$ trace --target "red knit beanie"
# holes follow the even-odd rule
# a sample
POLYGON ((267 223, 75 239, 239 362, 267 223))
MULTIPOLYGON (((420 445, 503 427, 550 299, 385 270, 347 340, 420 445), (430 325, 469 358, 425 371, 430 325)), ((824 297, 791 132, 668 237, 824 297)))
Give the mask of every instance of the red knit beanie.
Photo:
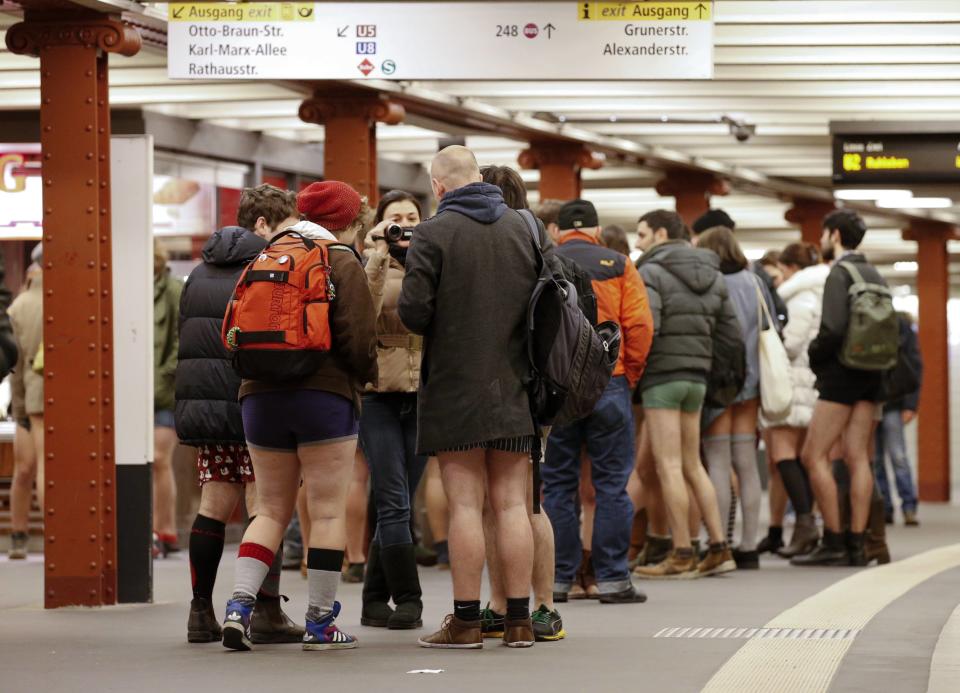
POLYGON ((312 183, 297 194, 297 209, 308 220, 330 230, 342 230, 349 226, 358 216, 361 206, 361 197, 350 185, 339 181, 323 181, 312 183))

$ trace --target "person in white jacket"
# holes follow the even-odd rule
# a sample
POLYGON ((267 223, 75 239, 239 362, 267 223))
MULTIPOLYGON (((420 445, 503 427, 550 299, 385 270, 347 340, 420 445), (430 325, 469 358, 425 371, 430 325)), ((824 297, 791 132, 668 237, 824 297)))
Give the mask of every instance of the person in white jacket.
POLYGON ((819 247, 808 243, 792 243, 781 252, 779 263, 785 279, 778 289, 779 294, 786 303, 790 319, 782 334, 784 345, 791 362, 791 378, 794 392, 793 403, 789 412, 782 420, 767 423, 770 448, 769 453, 776 465, 796 514, 796 523, 790 544, 777 553, 786 558, 810 552, 817 544, 819 535, 812 512, 813 496, 809 481, 800 459, 800 454, 817 399, 816 378, 809 365, 808 346, 818 333, 821 317, 824 287, 830 267, 822 263, 819 247))

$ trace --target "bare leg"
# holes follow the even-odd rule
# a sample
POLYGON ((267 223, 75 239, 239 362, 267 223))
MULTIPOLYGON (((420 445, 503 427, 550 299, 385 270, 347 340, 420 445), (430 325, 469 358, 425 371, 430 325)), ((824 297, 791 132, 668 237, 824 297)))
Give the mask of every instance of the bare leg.
MULTIPOLYGON (((361 451, 356 450, 355 457, 352 467, 352 476, 345 508, 345 519, 347 531, 346 540, 346 555, 348 563, 365 563, 366 549, 369 469, 361 451)), ((312 514, 314 505, 310 503, 311 521, 316 524, 312 514)))
POLYGON ((497 545, 499 549, 504 586, 508 598, 529 597, 532 578, 534 543, 526 502, 527 494, 528 455, 521 453, 512 453, 488 450, 486 454, 486 462, 490 503, 496 519, 497 535, 497 545))
POLYGON ((485 545, 485 556, 490 588, 490 609, 499 614, 504 614, 506 609, 506 595, 501 572, 500 556, 496 545, 496 523, 490 503, 489 494, 486 494, 483 510, 483 526, 485 545))
POLYGON ((870 442, 873 438, 875 405, 868 402, 858 402, 854 407, 843 438, 844 444, 844 459, 848 467, 850 475, 851 531, 855 533, 863 533, 867 527, 874 484, 874 480, 869 449, 870 442))
MULTIPOLYGON (((297 453, 302 465, 311 525, 309 548, 331 549, 337 551, 342 550, 347 542, 346 516, 347 498, 351 485, 351 478, 355 484, 357 477, 355 469, 362 460, 356 460, 356 439, 330 444, 301 446, 297 453)), ((289 516, 281 529, 281 536, 289 521, 289 516)))
POLYGON ((673 537, 674 548, 686 549, 691 547, 689 527, 689 500, 684 476, 682 452, 680 443, 681 437, 680 411, 665 409, 647 409, 646 414, 646 422, 657 473, 661 487, 668 521, 673 537))
POLYGON ((449 513, 447 498, 442 481, 437 457, 431 457, 428 461, 425 476, 426 476, 425 501, 428 520, 434 543, 446 541, 448 537, 449 513))
MULTIPOLYGON (((302 544, 305 549, 310 546, 310 536, 311 522, 305 488, 301 487, 298 492, 297 503, 296 507, 298 514, 301 533, 302 544)), ((306 558, 306 551, 304 551, 304 566, 306 558)), ((250 516, 254 514, 248 510, 250 516)))
POLYGON ((296 503, 301 470, 299 459, 296 452, 280 452, 261 449, 250 446, 249 450, 257 482, 257 514, 244 533, 243 542, 258 544, 274 552, 279 548, 283 534, 289 522, 296 503))
POLYGON ((45 469, 46 465, 44 447, 44 419, 42 415, 30 415, 31 426, 30 433, 32 439, 37 461, 36 466, 36 482, 38 502, 41 509, 45 509, 45 469))
POLYGON ((829 454, 834 443, 838 441, 850 419, 853 408, 842 404, 820 400, 815 407, 802 452, 802 461, 807 471, 816 500, 822 514, 825 527, 836 534, 841 531, 836 484, 832 472, 832 465, 829 454))
POLYGON ((240 484, 218 481, 209 481, 202 486, 200 503, 198 514, 224 523, 228 522, 243 494, 244 487, 240 484))
POLYGON ((636 470, 640 481, 641 505, 647 509, 648 531, 649 535, 664 537, 669 535, 669 528, 661 486, 646 424, 645 422, 639 434, 639 443, 637 449, 637 465, 636 470))
POLYGON ((716 492, 700 459, 700 412, 694 413, 680 413, 683 476, 692 488, 703 516, 703 520, 706 525, 710 541, 713 544, 725 542, 725 534, 718 510, 716 492))
POLYGON ((438 456, 444 491, 449 503, 449 539, 454 599, 460 601, 479 600, 481 577, 484 559, 483 523, 482 519, 484 496, 484 470, 485 450, 475 449, 469 451, 442 453, 438 456))
POLYGON ((584 551, 591 551, 594 520, 596 509, 596 495, 592 480, 590 460, 585 450, 581 454, 581 470, 579 490, 582 514, 581 533, 582 546, 584 551))
POLYGON ((154 530, 159 534, 175 536, 177 531, 175 521, 176 495, 176 488, 172 460, 177 441, 175 429, 161 426, 155 428, 155 449, 153 470, 154 484, 154 530))
MULTIPOLYGON (((29 516, 34 484, 37 476, 38 462, 33 439, 30 431, 18 424, 15 429, 14 442, 14 472, 11 488, 11 531, 27 533, 29 528, 29 516)), ((38 496, 42 491, 42 482, 38 487, 38 496)))

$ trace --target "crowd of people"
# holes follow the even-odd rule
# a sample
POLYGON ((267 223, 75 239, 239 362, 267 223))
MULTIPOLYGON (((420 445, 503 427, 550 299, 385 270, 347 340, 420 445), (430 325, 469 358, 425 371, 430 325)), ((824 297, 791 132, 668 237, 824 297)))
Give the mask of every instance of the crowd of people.
MULTIPOLYGON (((450 566, 454 606, 437 631, 418 640, 426 648, 481 648, 488 637, 519 648, 568 636, 557 605, 577 598, 622 605, 646 601, 640 580, 697 578, 759 568, 761 553, 777 554, 797 566, 861 565, 890 561, 884 529, 894 516, 885 459, 889 454, 906 525, 919 523, 903 430, 916 414, 922 366, 911 321, 900 316, 890 362, 876 368, 850 346, 851 315, 863 290, 883 304, 885 283, 858 249, 868 229, 856 213, 840 209, 824 218, 822 244, 794 243, 751 264, 738 242, 733 218, 715 208, 688 227, 676 212, 652 209, 638 217, 635 263, 623 228, 603 225, 589 200, 543 200, 531 214, 522 178, 508 166, 479 167, 470 150, 454 145, 436 155, 430 171, 437 213, 426 219, 421 198, 398 189, 383 195, 375 209, 347 183, 323 180, 294 193, 263 184, 243 191, 236 224, 211 234, 198 265, 181 288, 158 245, 155 266, 156 462, 154 466, 155 556, 177 551, 172 450, 177 441, 196 448, 200 505, 188 537, 192 598, 187 639, 246 651, 258 643, 300 642, 306 650, 350 649, 359 641, 338 628, 340 581, 363 581, 361 625, 401 630, 423 628, 419 562, 450 566), (593 326, 611 320, 620 330, 619 353, 610 379, 589 415, 538 434, 529 396, 528 307, 543 262, 575 288, 579 307, 593 326), (212 597, 228 524, 242 499, 249 519, 235 560, 234 583, 221 626, 212 597), (304 626, 281 610, 281 567, 302 565, 310 596, 304 626), (421 546, 416 496, 422 482, 434 552, 421 546), (763 476, 768 479, 770 524, 765 537, 760 531, 763 476), (254 332, 238 327, 241 314, 265 325, 254 332), (483 566, 489 574, 489 602, 481 609, 483 566), (795 519, 788 543, 782 530, 789 508, 795 519), (255 284, 272 291, 257 309, 255 284), (790 392, 786 406, 774 406, 777 390, 790 392), (542 471, 530 462, 543 444, 542 471), (282 329, 290 312, 300 328, 282 329), (768 365, 782 350, 783 370, 768 365)), ((14 484, 14 557, 25 555, 23 492, 41 472, 42 423, 41 274, 37 258, 25 290, 9 310, 21 352, 14 387, 19 482, 14 484)))

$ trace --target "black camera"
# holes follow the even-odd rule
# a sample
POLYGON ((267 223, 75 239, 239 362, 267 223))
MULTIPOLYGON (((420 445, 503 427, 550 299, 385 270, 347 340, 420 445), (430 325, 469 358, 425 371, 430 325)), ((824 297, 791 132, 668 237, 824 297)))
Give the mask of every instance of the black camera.
POLYGON ((402 227, 397 224, 391 224, 386 227, 384 234, 384 240, 390 244, 395 244, 404 241, 411 241, 413 234, 411 228, 402 227))

